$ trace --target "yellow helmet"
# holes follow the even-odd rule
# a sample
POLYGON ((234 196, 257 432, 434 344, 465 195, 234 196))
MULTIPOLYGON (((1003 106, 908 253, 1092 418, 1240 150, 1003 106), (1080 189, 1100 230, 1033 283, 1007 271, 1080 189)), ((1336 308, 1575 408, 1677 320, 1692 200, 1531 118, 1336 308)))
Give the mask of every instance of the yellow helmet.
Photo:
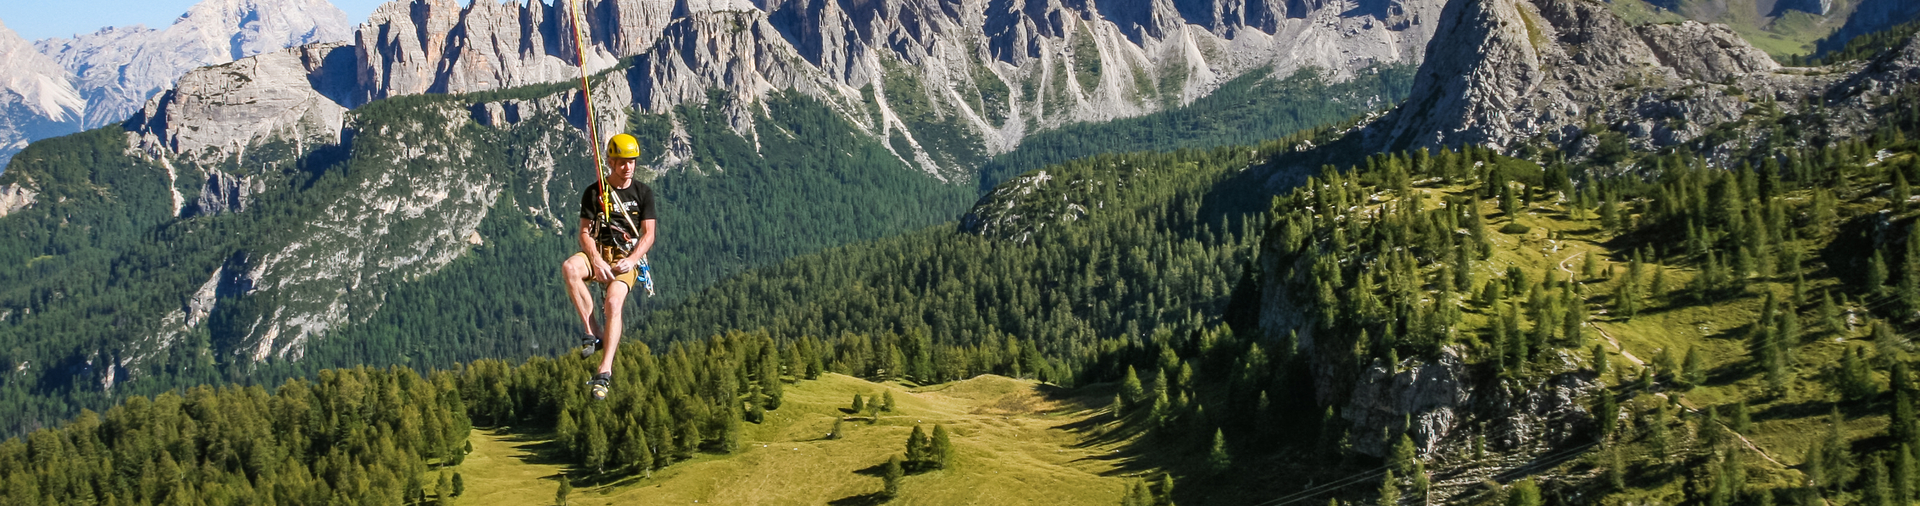
POLYGON ((607 144, 607 156, 610 158, 621 158, 632 159, 639 158, 641 153, 637 140, 634 136, 624 133, 614 135, 607 144))

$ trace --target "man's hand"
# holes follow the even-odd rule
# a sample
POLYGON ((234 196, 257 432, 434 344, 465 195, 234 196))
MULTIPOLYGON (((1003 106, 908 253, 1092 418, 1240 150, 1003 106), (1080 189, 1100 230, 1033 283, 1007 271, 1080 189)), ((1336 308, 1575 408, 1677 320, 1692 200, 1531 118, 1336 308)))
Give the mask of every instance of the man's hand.
POLYGON ((595 281, 602 283, 609 283, 613 281, 615 274, 613 268, 603 260, 598 258, 590 258, 592 265, 592 271, 595 281))
POLYGON ((638 258, 632 256, 628 256, 620 259, 614 263, 612 267, 614 272, 619 273, 624 273, 632 270, 636 268, 639 262, 638 258))

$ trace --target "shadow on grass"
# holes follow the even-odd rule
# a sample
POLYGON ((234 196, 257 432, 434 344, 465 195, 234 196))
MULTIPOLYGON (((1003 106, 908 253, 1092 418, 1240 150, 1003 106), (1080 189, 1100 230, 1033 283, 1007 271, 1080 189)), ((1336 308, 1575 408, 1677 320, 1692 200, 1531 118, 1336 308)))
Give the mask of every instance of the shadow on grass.
POLYGON ((870 493, 851 496, 831 501, 828 504, 832 506, 868 506, 882 504, 887 502, 891 499, 887 497, 881 492, 870 493))

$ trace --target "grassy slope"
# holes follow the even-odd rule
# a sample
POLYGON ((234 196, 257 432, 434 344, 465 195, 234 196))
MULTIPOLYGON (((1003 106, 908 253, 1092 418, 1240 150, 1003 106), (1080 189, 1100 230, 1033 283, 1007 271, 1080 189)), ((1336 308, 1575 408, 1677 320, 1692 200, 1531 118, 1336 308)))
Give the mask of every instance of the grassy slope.
MULTIPOLYGON (((1800 471, 1787 469, 1802 464, 1808 448, 1826 434, 1833 392, 1824 382, 1825 369, 1838 361, 1844 346, 1859 346, 1868 336, 1864 325, 1837 332, 1821 328, 1816 316, 1818 293, 1827 288, 1844 291, 1834 273, 1811 263, 1806 276, 1810 303, 1798 307, 1809 342, 1795 347, 1790 368, 1795 378, 1785 396, 1769 397, 1761 374, 1748 357, 1745 329, 1756 322, 1766 292, 1771 291, 1785 301, 1792 293, 1792 278, 1756 279, 1740 296, 1703 303, 1694 301, 1678 290, 1629 319, 1609 313, 1616 284, 1625 282, 1627 255, 1612 248, 1616 237, 1599 230, 1597 215, 1589 211, 1576 220, 1561 203, 1538 203, 1512 220, 1557 234, 1560 240, 1529 239, 1496 231, 1510 219, 1500 214, 1493 199, 1483 204, 1496 250, 1485 264, 1487 277, 1514 265, 1535 275, 1550 267, 1562 279, 1581 271, 1586 254, 1599 256, 1601 278, 1581 281, 1581 291, 1594 315, 1580 350, 1604 343, 1612 366, 1630 381, 1664 349, 1671 351, 1676 366, 1689 347, 1698 347, 1705 357, 1707 382, 1686 391, 1667 390, 1663 395, 1678 397, 1689 410, 1728 405, 1746 399, 1754 422, 1746 437, 1753 445, 1739 452, 1747 465, 1750 482, 1785 486, 1805 480, 1800 471), (1616 267, 1617 277, 1606 278, 1608 265, 1616 267)), ((1641 500, 1670 502, 1682 500, 1683 479, 1630 480, 1628 492, 1608 498, 1609 502, 1641 500)), ((1884 410, 1842 404, 1847 420, 1842 430, 1851 441, 1883 434, 1889 422, 1884 410)), ((1632 477, 1649 477, 1649 449, 1642 440, 1624 445, 1632 477)), ((1605 464, 1598 450, 1551 472, 1579 475, 1605 464)), ((1635 413, 1632 425, 1645 422, 1640 416, 1657 397, 1638 391, 1620 400, 1635 413)), ((1691 267, 1659 265, 1667 271, 1669 287, 1684 287, 1698 271, 1691 267)), ((1870 198, 1842 204, 1868 212, 1884 205, 1870 198)), ((1835 237, 1806 238, 1810 250, 1817 251, 1835 237)), ((1484 325, 1487 315, 1468 313, 1467 326, 1484 325)), ((1676 448, 1704 450, 1680 434, 1676 448)), ((1418 191, 1459 193, 1463 188, 1429 187, 1418 191)), ((1641 287, 1646 287, 1656 264, 1649 262, 1641 287)), ((1617 387, 1620 377, 1610 374, 1603 381, 1617 387)), ((1858 304, 1841 304, 1842 313, 1857 310, 1858 304)), ((1567 358, 1586 362, 1583 351, 1567 358)), ((1797 191, 1787 198, 1807 198, 1797 191)))
MULTIPOLYGON (((869 495, 883 488, 878 470, 890 454, 900 454, 915 423, 930 431, 937 422, 952 431, 957 455, 953 468, 909 475, 893 504, 1109 504, 1118 503, 1129 481, 1115 476, 1123 459, 1108 457, 1126 441, 1093 440, 1082 428, 1104 421, 1104 399, 1086 389, 1069 394, 1027 381, 991 376, 921 388, 873 383, 844 375, 830 374, 787 386, 782 409, 770 412, 765 423, 749 426, 747 447, 737 455, 702 455, 645 478, 627 478, 610 484, 580 484, 586 473, 576 470, 572 504, 866 504, 879 501, 869 495), (871 426, 861 418, 849 418, 844 440, 823 439, 855 395, 875 395, 890 389, 899 406, 871 426)), ((547 504, 552 501, 563 466, 547 455, 554 447, 543 440, 503 431, 476 430, 473 436, 475 450, 457 470, 463 474, 468 492, 459 502, 477 504, 547 504)))

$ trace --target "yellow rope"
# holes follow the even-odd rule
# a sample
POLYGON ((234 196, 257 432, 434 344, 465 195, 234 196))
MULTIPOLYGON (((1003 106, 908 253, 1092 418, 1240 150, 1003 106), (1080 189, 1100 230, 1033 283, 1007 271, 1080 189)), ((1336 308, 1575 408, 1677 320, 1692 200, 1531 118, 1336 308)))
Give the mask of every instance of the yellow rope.
POLYGON ((604 166, 599 145, 599 136, 592 102, 592 96, 585 59, 589 47, 581 29, 588 23, 581 4, 582 0, 568 0, 573 20, 572 30, 576 43, 576 60, 580 74, 580 83, 583 95, 583 104, 586 109, 586 127, 589 139, 589 143, 596 173, 599 177, 602 203, 602 222, 611 224, 611 209, 610 190, 607 181, 609 167, 604 166))

